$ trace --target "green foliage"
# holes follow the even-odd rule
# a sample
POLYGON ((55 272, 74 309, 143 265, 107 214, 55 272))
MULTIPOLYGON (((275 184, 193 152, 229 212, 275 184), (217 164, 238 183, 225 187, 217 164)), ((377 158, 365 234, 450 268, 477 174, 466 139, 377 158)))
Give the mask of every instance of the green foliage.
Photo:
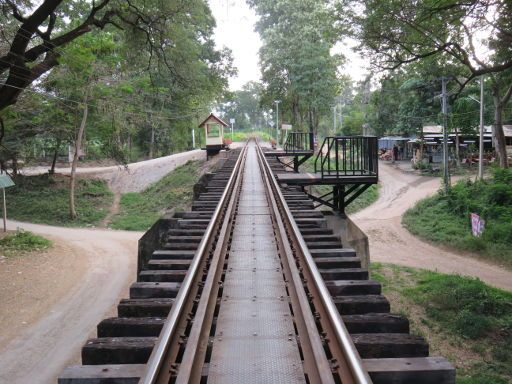
POLYGON ((228 93, 225 97, 220 106, 220 117, 228 123, 231 118, 235 118, 234 130, 248 130, 252 128, 262 129, 268 126, 267 116, 260 106, 260 101, 262 89, 262 84, 252 81, 243 85, 241 90, 228 93))
POLYGON ((111 227, 116 229, 135 230, 146 230, 167 210, 172 209, 176 211, 183 211, 187 209, 192 202, 193 196, 193 187, 200 177, 200 168, 203 163, 198 161, 194 161, 177 168, 159 181, 153 184, 143 191, 139 193, 127 193, 122 195, 120 205, 120 213, 114 216, 112 220, 111 227))
POLYGON ((308 0, 299 2, 291 0, 252 0, 248 2, 260 17, 256 29, 260 34, 263 44, 260 54, 263 88, 261 104, 268 109, 273 108, 274 100, 281 100, 280 109, 280 121, 290 122, 297 130, 317 130, 321 116, 329 113, 329 107, 338 90, 337 68, 342 62, 341 55, 330 55, 336 40, 336 27, 332 5, 322 1, 308 0))
POLYGON ((349 215, 357 212, 369 206, 375 202, 379 197, 379 185, 377 184, 372 185, 358 197, 347 207, 346 211, 349 215))
POLYGON ((444 275, 424 272, 415 287, 404 291, 417 302, 425 307, 428 314, 461 336, 473 339, 491 335, 509 327, 508 321, 512 320, 512 294, 486 285, 479 280, 455 275, 444 275))
MULTIPOLYGON (((242 132, 234 132, 233 141, 236 142, 241 142, 246 140, 252 137, 259 137, 261 140, 266 141, 270 141, 271 137, 268 133, 269 132, 259 131, 254 131, 250 130, 252 131, 242 132)), ((225 135, 225 137, 231 139, 231 134, 227 134, 229 135, 225 135)))
MULTIPOLYGON (((191 148, 191 131, 210 110, 212 103, 222 96, 227 87, 227 78, 235 72, 229 50, 216 50, 213 38, 214 20, 207 3, 201 0, 186 1, 170 0, 165 2, 136 0, 129 3, 107 0, 97 18, 104 14, 107 20, 114 18, 115 22, 100 29, 92 27, 85 29, 86 33, 59 47, 59 64, 45 75, 44 80, 21 94, 16 104, 3 111, 0 117, 4 120, 6 131, 0 147, 0 162, 15 158, 40 161, 43 155, 48 162, 55 149, 64 149, 75 140, 77 127, 83 112, 83 95, 89 90, 89 115, 84 144, 88 158, 112 158, 120 163, 165 155, 191 148)), ((59 33, 82 23, 91 5, 81 2, 72 1, 60 6, 56 15, 59 33)), ((12 22, 14 33, 17 22, 8 11, 1 19, 12 22)), ((4 33, 0 38, 0 44, 12 36, 4 33)), ((40 37, 34 36, 31 45, 37 43, 40 37)))
MULTIPOLYGON (((392 304, 401 303, 410 319, 412 328, 430 328, 427 332, 436 335, 451 345, 450 349, 461 347, 460 353, 465 357, 465 349, 478 350, 478 360, 464 358, 461 367, 457 366, 457 384, 496 384, 509 383, 512 376, 512 293, 489 286, 477 279, 455 275, 450 275, 388 264, 372 263, 372 278, 383 283, 385 292, 392 291, 400 296, 392 304), (421 322, 421 326, 415 323, 421 322)), ((444 355, 449 358, 453 351, 437 350, 435 354, 444 355)), ((452 356, 456 362, 462 360, 457 356, 452 356)), ((459 353, 456 348, 455 354, 459 353)))
POLYGON ((36 235, 31 232, 22 230, 18 230, 15 234, 10 234, 1 239, 0 240, 0 252, 7 256, 12 256, 27 252, 39 251, 44 250, 52 246, 52 242, 42 236, 36 235))
POLYGON ((495 168, 491 179, 476 182, 460 181, 452 187, 447 195, 441 194, 422 200, 406 212, 403 218, 403 225, 413 233, 429 240, 446 244, 458 248, 477 252, 483 256, 502 262, 511 267, 512 263, 512 170, 495 168), (471 233, 471 225, 469 215, 473 213, 477 213, 486 220, 486 226, 482 237, 474 237, 471 233))
POLYGON ((15 180, 16 186, 6 190, 8 215, 13 219, 30 222, 64 226, 85 226, 95 225, 106 216, 112 203, 113 197, 105 181, 92 179, 77 178, 76 201, 76 208, 78 216, 77 220, 69 220, 69 177, 42 175, 40 176, 18 176, 15 180))

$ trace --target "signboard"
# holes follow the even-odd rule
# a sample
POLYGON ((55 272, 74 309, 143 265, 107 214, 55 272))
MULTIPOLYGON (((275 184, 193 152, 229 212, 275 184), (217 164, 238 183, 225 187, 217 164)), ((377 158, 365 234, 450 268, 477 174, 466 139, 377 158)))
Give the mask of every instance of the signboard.
POLYGON ((7 230, 7 227, 6 222, 7 218, 6 203, 5 188, 10 187, 15 185, 13 181, 8 174, 0 174, 0 188, 2 189, 3 201, 3 216, 4 232, 8 231, 7 230))
POLYGON ((479 215, 475 213, 471 213, 471 220, 472 232, 473 236, 480 237, 483 232, 485 228, 485 222, 479 215))
POLYGON ((288 124, 282 124, 282 125, 281 129, 284 130, 290 130, 292 129, 292 125, 288 124))
POLYGON ((1 174, 0 177, 0 188, 5 188, 10 187, 15 185, 13 181, 8 174, 1 174))
POLYGON ((234 118, 230 118, 230 124, 234 124, 235 123, 235 119, 234 118))

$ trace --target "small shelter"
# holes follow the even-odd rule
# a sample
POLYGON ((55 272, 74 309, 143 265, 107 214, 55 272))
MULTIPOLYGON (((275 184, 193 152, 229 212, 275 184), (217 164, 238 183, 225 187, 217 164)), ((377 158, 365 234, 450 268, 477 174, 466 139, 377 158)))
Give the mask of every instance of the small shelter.
POLYGON ((225 148, 224 139, 224 128, 229 125, 216 116, 212 112, 199 126, 199 128, 204 128, 205 131, 207 158, 218 153, 225 148))

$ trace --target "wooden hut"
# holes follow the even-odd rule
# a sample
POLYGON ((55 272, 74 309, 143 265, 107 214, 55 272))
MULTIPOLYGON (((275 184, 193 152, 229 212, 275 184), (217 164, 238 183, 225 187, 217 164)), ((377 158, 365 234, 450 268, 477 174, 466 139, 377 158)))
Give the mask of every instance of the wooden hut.
POLYGON ((224 128, 229 125, 216 116, 212 112, 199 126, 199 128, 204 128, 205 131, 207 158, 218 153, 225 148, 224 139, 224 128))

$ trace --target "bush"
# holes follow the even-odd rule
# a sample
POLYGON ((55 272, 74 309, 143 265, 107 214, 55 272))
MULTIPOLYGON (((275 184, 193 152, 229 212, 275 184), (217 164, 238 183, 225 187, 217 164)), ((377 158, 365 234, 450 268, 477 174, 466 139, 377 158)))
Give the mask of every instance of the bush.
POLYGON ((15 234, 9 235, 0 240, 0 251, 6 255, 6 256, 10 256, 19 253, 44 250, 52 246, 52 242, 51 241, 40 236, 34 234, 28 231, 18 230, 15 234))
POLYGON ((427 162, 421 161, 419 161, 413 164, 413 169, 420 170, 431 170, 432 168, 431 164, 427 162))
POLYGON ((419 303, 425 306, 428 314, 462 336, 473 339, 497 332, 503 332, 507 334, 510 330, 509 323, 512 316, 512 293, 507 292, 491 287, 476 279, 454 275, 443 275, 435 273, 426 273, 424 277, 418 281, 418 286, 406 290, 406 294, 412 297, 419 303))
POLYGON ((403 218, 403 225, 413 233, 432 241, 444 243, 462 249, 478 252, 483 255, 512 266, 512 169, 493 169, 492 177, 488 180, 474 182, 468 181, 461 181, 452 186, 447 194, 441 192, 433 197, 422 200, 406 212, 403 218), (478 213, 486 222, 485 229, 481 237, 472 237, 470 217, 470 213, 478 213))

